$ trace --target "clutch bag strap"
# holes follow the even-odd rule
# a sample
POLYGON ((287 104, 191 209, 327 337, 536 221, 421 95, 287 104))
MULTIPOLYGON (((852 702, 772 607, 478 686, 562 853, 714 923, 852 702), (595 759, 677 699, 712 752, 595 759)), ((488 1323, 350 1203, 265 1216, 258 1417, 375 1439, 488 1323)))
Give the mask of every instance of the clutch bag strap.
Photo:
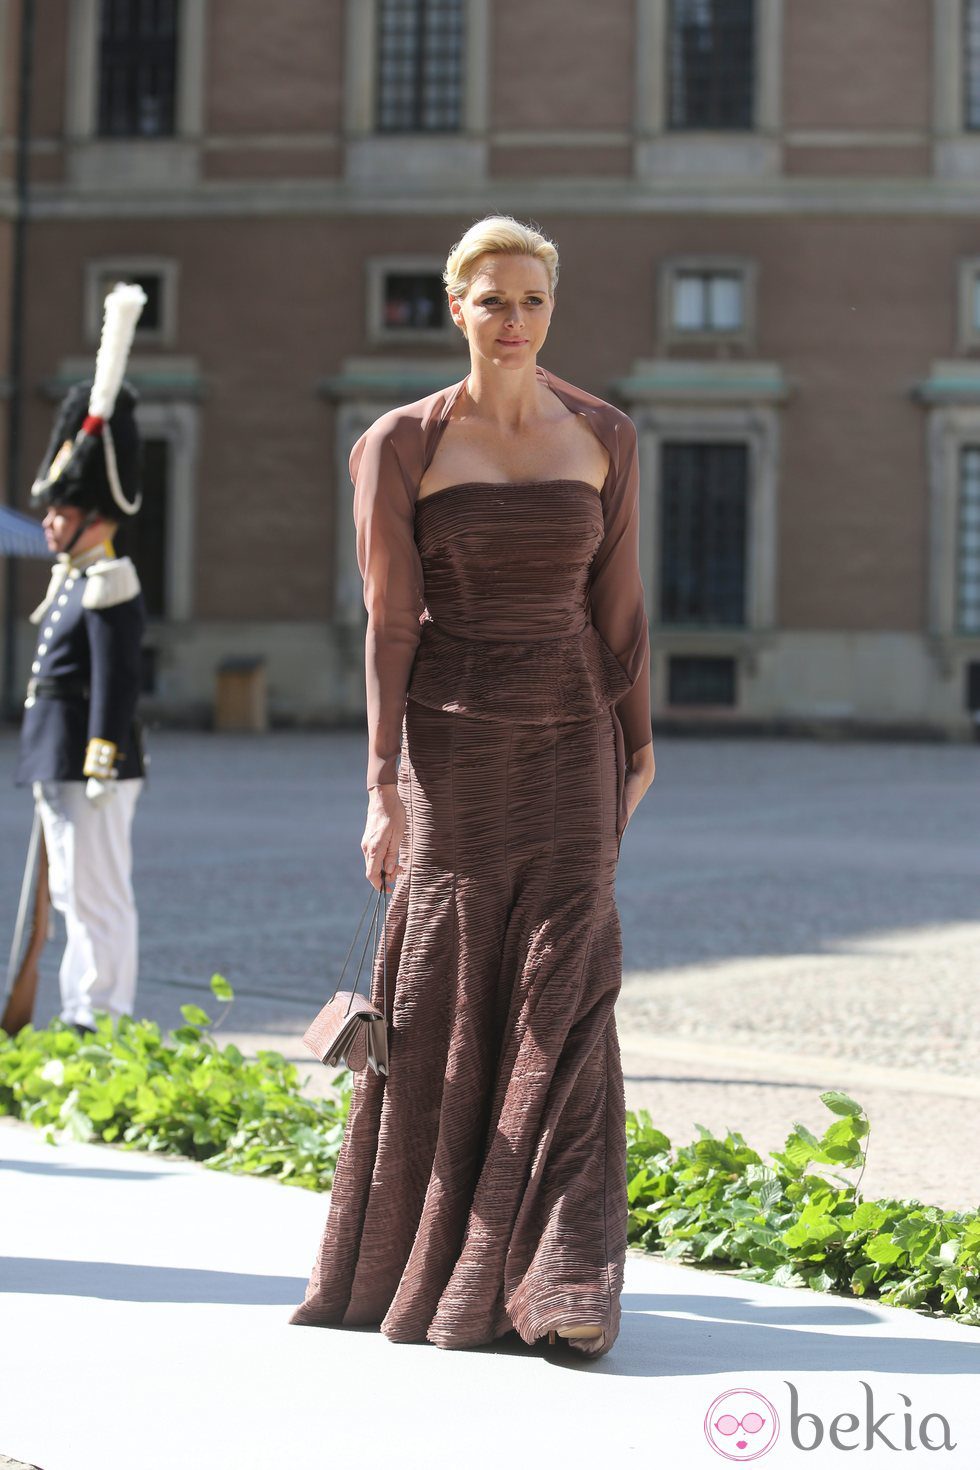
POLYGON ((383 1014, 386 1020, 388 1015, 387 992, 387 894, 384 870, 382 868, 380 890, 369 896, 361 915, 330 1000, 334 1000, 341 989, 351 959, 367 920, 367 925, 345 1016, 350 1014, 359 985, 369 946, 373 941, 372 952, 377 953, 379 937, 381 941, 383 993, 383 1014))

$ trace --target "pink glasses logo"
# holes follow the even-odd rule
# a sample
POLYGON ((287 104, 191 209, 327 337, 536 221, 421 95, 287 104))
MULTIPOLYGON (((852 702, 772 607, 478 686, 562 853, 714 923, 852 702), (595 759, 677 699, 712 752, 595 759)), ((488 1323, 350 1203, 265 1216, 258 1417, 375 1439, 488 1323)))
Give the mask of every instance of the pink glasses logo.
POLYGON ((719 1395, 710 1406, 704 1420, 705 1435, 711 1447, 724 1457, 737 1463, 748 1463, 766 1454, 776 1441, 779 1431, 778 1415, 770 1401, 756 1391, 747 1389, 730 1389, 719 1395))

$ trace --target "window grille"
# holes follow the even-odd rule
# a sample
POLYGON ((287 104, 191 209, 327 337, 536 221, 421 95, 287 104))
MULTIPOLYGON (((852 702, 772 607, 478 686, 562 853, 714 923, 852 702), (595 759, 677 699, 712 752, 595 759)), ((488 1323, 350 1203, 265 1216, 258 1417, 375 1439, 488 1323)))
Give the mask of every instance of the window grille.
POLYGON ((957 623, 960 631, 966 633, 980 633, 980 446, 967 446, 961 452, 961 463, 957 550, 957 623))
POLYGON ((755 0, 671 0, 668 49, 669 127, 679 130, 751 130, 754 118, 755 60, 755 0))
POLYGON ((666 443, 662 446, 660 615, 663 622, 675 625, 745 625, 748 498, 748 447, 743 443, 666 443))
POLYGON ((744 324, 744 278, 736 272, 699 272, 682 270, 673 277, 673 327, 678 332, 727 334, 740 331, 744 324))
POLYGON ((980 660, 971 660, 965 665, 964 694, 964 700, 967 711, 980 717, 980 660))
POLYGON ((670 656, 668 663, 668 703, 672 706, 734 706, 736 702, 736 663, 733 657, 695 656, 670 656))
POLYGON ((963 0, 963 26, 964 126, 966 130, 980 130, 980 0, 963 0))
POLYGON ((462 124, 463 96, 464 0, 379 0, 377 42, 377 130, 396 133, 460 131, 462 124))
POLYGON ((177 38, 177 0, 102 0, 100 14, 99 53, 99 135, 118 138, 173 136, 175 129, 177 38))

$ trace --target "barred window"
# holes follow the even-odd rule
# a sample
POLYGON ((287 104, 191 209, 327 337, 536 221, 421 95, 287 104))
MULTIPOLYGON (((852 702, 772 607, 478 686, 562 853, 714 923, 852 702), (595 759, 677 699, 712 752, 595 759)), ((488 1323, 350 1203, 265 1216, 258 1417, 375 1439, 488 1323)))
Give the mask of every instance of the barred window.
POLYGON ((455 132, 462 127, 464 31, 464 0, 379 0, 377 26, 377 127, 380 132, 455 132))
POLYGON ((118 138, 173 136, 175 129, 177 35, 177 0, 101 0, 99 44, 99 135, 118 138))
POLYGON ((973 634, 980 633, 980 446, 968 446, 961 451, 960 488, 957 545, 957 623, 960 632, 973 634))
POLYGON ((670 21, 668 50, 669 80, 669 127, 679 130, 750 130, 754 122, 755 46, 755 0, 670 0, 670 21))
POLYGON ((964 79, 964 126, 966 130, 980 130, 980 0, 964 0, 963 7, 964 34, 963 39, 964 79))
POLYGON ((735 706, 737 699, 736 660, 732 657, 675 655, 668 659, 668 704, 672 706, 735 706))
POLYGON ((663 622, 678 625, 745 625, 748 495, 748 447, 743 443, 713 443, 665 443, 662 448, 660 616, 663 622))

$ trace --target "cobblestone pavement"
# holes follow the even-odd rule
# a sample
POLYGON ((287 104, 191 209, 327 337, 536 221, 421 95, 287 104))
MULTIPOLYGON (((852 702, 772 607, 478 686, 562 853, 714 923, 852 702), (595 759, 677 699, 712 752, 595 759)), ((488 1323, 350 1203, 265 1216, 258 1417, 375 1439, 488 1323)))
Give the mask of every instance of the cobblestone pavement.
MULTIPOLYGON (((731 1125, 761 1150, 779 1146, 795 1118, 822 1127, 821 1089, 846 1086, 866 1105, 873 1123, 865 1188, 973 1208, 980 1198, 980 749, 970 746, 659 739, 657 781, 624 840, 618 890, 624 933, 624 988, 619 1014, 630 1105, 649 1107, 671 1138, 686 1142, 698 1121, 717 1131, 731 1125)), ((199 997, 214 969, 228 975, 238 996, 226 1034, 304 1060, 299 1037, 341 958, 365 893, 358 845, 363 817, 363 738, 355 732, 242 737, 160 733, 152 740, 153 770, 136 817, 136 878, 141 917, 141 1009, 166 1023, 175 1020, 180 1002, 199 997)), ((9 786, 15 740, 0 735, 0 921, 11 924, 30 823, 30 799, 9 786)), ((39 1018, 56 1008, 57 944, 46 951, 39 1018)))

